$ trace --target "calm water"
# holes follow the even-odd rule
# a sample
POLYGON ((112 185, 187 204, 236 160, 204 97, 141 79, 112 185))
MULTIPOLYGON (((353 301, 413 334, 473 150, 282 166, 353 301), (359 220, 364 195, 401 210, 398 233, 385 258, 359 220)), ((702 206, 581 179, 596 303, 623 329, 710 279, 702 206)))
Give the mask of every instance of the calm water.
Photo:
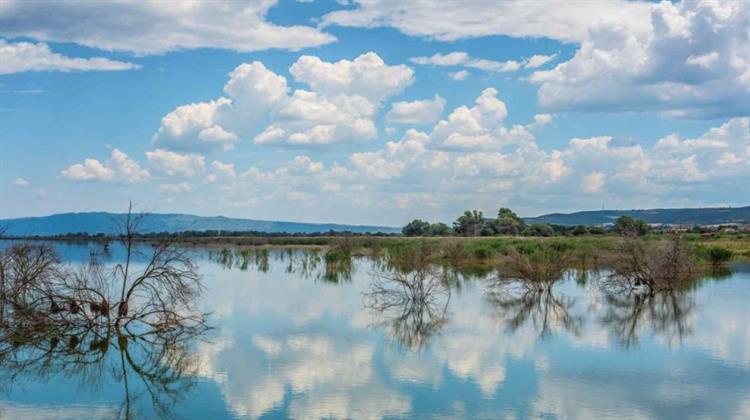
MULTIPOLYGON (((267 259, 232 260, 204 251, 195 251, 207 287, 200 306, 213 313, 209 320, 216 330, 168 355, 180 361, 160 370, 159 349, 131 345, 128 361, 118 350, 109 350, 97 365, 72 367, 68 362, 16 372, 1 365, 0 418, 109 418, 121 414, 124 401, 130 401, 137 418, 168 416, 176 418, 407 418, 750 418, 750 269, 740 266, 724 278, 703 280, 690 292, 653 298, 607 297, 591 279, 571 274, 558 281, 550 293, 527 293, 495 287, 489 276, 453 276, 449 286, 420 291, 420 300, 385 281, 375 260, 355 259, 350 271, 333 275, 295 255, 293 259, 284 251, 271 252, 267 259)), ((71 263, 88 259, 88 247, 60 246, 61 252, 71 263)))

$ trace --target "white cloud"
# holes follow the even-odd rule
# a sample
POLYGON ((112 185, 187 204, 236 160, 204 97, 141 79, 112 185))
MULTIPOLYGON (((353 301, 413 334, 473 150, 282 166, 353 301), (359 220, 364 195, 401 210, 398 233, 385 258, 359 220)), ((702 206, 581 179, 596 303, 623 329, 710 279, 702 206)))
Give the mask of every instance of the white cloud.
POLYGON ((408 102, 396 102, 392 104, 391 110, 387 113, 386 118, 389 122, 403 124, 421 124, 434 123, 440 117, 446 102, 442 97, 436 94, 433 100, 420 100, 408 102))
POLYGON ((176 193, 180 193, 187 192, 191 190, 191 186, 186 182, 180 182, 182 183, 166 184, 159 184, 159 191, 164 192, 176 193))
POLYGON ((206 178, 206 182, 211 183, 221 181, 230 181, 236 179, 236 172, 234 164, 224 163, 215 159, 211 164, 211 172, 206 178))
POLYGON ((352 60, 341 60, 330 64, 312 56, 301 56, 289 69, 296 82, 308 84, 312 90, 297 89, 290 94, 286 78, 269 70, 260 62, 242 64, 234 70, 224 88, 225 96, 210 102, 195 103, 181 106, 163 118, 161 126, 153 138, 155 144, 179 150, 201 149, 221 144, 226 147, 240 138, 253 139, 258 144, 321 145, 341 142, 374 139, 377 133, 373 118, 384 100, 400 92, 413 81, 413 70, 403 65, 388 66, 376 53, 366 53, 352 60))
POLYGON ((24 188, 28 187, 31 185, 29 181, 28 182, 25 178, 19 177, 11 181, 10 184, 17 187, 24 188))
POLYGON ((469 72, 465 70, 461 70, 455 72, 449 73, 449 75, 453 80, 460 81, 465 79, 469 76, 469 72))
POLYGON ((581 189, 586 193, 600 193, 605 183, 605 174, 601 172, 592 172, 584 177, 581 182, 581 189))
POLYGON ((325 62, 314 56, 301 56, 289 69, 296 81, 308 84, 315 92, 330 96, 342 94, 363 96, 372 102, 378 102, 400 92, 413 82, 413 70, 404 65, 388 66, 374 51, 360 55, 353 60, 343 60, 333 63, 325 62))
POLYGON ((452 52, 447 54, 437 53, 431 56, 424 56, 414 57, 409 60, 414 63, 424 65, 447 66, 455 66, 462 65, 468 62, 470 59, 468 54, 464 52, 452 52))
POLYGON ((71 1, 41 1, 6 0, 0 8, 0 36, 11 37, 28 37, 44 41, 71 42, 103 50, 127 51, 143 55, 164 53, 170 51, 200 48, 220 48, 246 52, 276 48, 292 50, 323 45, 335 41, 335 37, 312 27, 299 25, 282 26, 271 23, 265 20, 269 10, 277 1, 235 2, 176 2, 167 7, 160 1, 121 2, 104 4, 95 0, 71 1))
POLYGON ((539 102, 544 108, 556 110, 607 111, 661 111, 671 116, 684 117, 730 117, 750 114, 750 58, 748 54, 747 7, 740 2, 722 0, 714 2, 685 1, 677 3, 664 2, 650 6, 649 30, 638 32, 628 26, 614 23, 601 23, 591 27, 574 57, 550 70, 536 72, 529 79, 539 85, 539 102))
POLYGON ((203 171, 205 166, 205 158, 197 154, 181 154, 161 149, 146 152, 147 159, 153 172, 172 177, 176 176, 191 177, 203 171))
POLYGON ((619 0, 587 2, 578 6, 564 1, 530 2, 521 0, 494 2, 490 8, 486 2, 468 2, 460 0, 446 0, 438 2, 398 2, 387 0, 354 0, 356 7, 349 10, 335 11, 323 16, 323 26, 336 25, 358 27, 392 27, 408 35, 426 37, 446 41, 495 35, 505 35, 513 37, 545 37, 567 42, 585 40, 589 25, 607 16, 616 17, 617 21, 627 23, 637 31, 643 31, 647 28, 649 3, 619 0))
POLYGON ((446 54, 437 53, 431 56, 424 56, 414 57, 409 60, 417 64, 440 66, 462 66, 486 71, 499 72, 507 72, 519 70, 523 65, 521 62, 513 60, 505 61, 500 61, 472 58, 465 52, 453 52, 446 54))
POLYGON ((537 68, 542 66, 555 59, 557 55, 541 55, 537 54, 530 57, 524 62, 524 68, 537 68))
POLYGON ((126 62, 116 61, 101 57, 87 58, 74 58, 55 53, 44 43, 36 43, 24 42, 10 43, 0 38, 0 74, 8 74, 32 71, 60 71, 64 72, 79 71, 113 71, 139 69, 140 65, 126 62))
POLYGON ((100 181, 132 183, 142 181, 146 179, 150 176, 149 172, 140 168, 139 164, 118 149, 113 149, 109 159, 105 164, 96 159, 85 159, 83 163, 75 164, 60 172, 65 177, 77 181, 84 181, 95 180, 100 181))
POLYGON ((217 146, 221 146, 226 149, 231 147, 234 141, 238 139, 237 135, 215 124, 218 113, 222 110, 231 106, 231 101, 223 97, 213 101, 189 104, 180 106, 162 118, 159 130, 153 137, 154 145, 163 146, 179 150, 197 149, 202 150, 217 146))
MULTIPOLYGON (((409 60, 415 64, 454 67, 458 66, 492 72, 510 72, 517 71, 523 68, 538 68, 554 59, 557 55, 534 55, 526 59, 519 60, 497 61, 470 57, 468 53, 458 51, 445 54, 437 53, 431 56, 423 56, 413 57, 409 60)), ((467 77, 469 73, 465 70, 454 72, 449 75, 455 80, 462 80, 467 77)))

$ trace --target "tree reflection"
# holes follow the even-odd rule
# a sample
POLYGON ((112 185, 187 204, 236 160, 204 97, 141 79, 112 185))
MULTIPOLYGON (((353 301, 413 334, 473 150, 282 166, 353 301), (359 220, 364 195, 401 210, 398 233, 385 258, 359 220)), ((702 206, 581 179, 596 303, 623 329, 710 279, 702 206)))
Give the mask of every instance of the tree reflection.
POLYGON ((442 330, 449 320, 447 310, 451 295, 451 289, 440 269, 430 264, 426 245, 424 250, 416 252, 413 256, 413 270, 403 271, 393 268, 383 268, 373 273, 369 288, 364 294, 364 306, 373 312, 376 319, 374 326, 386 328, 393 340, 408 350, 419 350, 427 347, 431 339, 442 330))
POLYGON ((139 400, 146 399, 152 406, 156 415, 160 417, 171 417, 171 410, 193 386, 198 367, 198 360, 190 351, 190 344, 205 332, 205 327, 187 327, 162 331, 155 330, 143 333, 134 333, 126 327, 88 328, 72 324, 64 326, 54 325, 47 328, 16 326, 4 324, 0 330, 0 385, 6 391, 28 379, 52 380, 57 377, 78 378, 83 386, 98 389, 113 382, 122 388, 123 400, 118 412, 112 415, 126 419, 143 417, 143 413, 138 413, 139 400))
POLYGON ((503 281, 494 282, 486 292, 485 299, 495 310, 496 317, 502 321, 512 332, 529 323, 538 333, 540 338, 544 339, 554 334, 556 328, 561 328, 575 335, 581 334, 584 320, 582 316, 575 314, 576 299, 556 293, 551 284, 536 285, 527 281, 518 280, 509 282, 503 281))
POLYGON ((581 333, 584 321, 582 316, 574 313, 576 299, 556 293, 553 286, 565 278, 568 259, 564 251, 551 245, 535 247, 525 252, 511 251, 506 257, 498 272, 498 276, 489 282, 485 296, 486 301, 495 309, 496 315, 512 332, 527 324, 532 325, 542 339, 554 334, 556 327, 577 335, 581 333))
POLYGON ((600 322, 610 329, 623 347, 628 348, 638 345, 639 335, 648 329, 652 334, 664 337, 668 343, 679 342, 684 338, 692 333, 689 320, 695 308, 695 303, 691 292, 670 290, 660 292, 642 293, 634 292, 625 294, 621 293, 606 292, 605 297, 607 308, 605 313, 600 322))

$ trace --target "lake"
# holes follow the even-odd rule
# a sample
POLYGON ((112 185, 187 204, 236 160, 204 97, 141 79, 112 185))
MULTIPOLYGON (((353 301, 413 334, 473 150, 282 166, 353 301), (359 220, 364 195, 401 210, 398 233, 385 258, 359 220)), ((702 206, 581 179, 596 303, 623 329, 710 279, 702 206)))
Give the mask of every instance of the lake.
MULTIPOLYGON (((498 284, 492 271, 467 273, 442 272, 438 281, 399 282, 380 260, 358 257, 347 266, 328 271, 318 260, 300 251, 275 250, 245 254, 198 249, 191 251, 204 279, 205 290, 199 304, 213 329, 186 342, 151 347, 147 342, 129 344, 127 354, 113 347, 97 350, 94 362, 82 349, 81 359, 21 366, 0 358, 0 418, 108 418, 129 415, 135 418, 494 418, 750 418, 750 265, 734 265, 731 272, 698 281, 690 290, 651 296, 606 293, 599 285, 596 273, 569 271, 549 290, 528 290, 517 284, 498 284)), ((90 257, 88 245, 56 245, 66 262, 83 263, 90 257)), ((107 263, 115 263, 122 256, 116 248, 107 263)))

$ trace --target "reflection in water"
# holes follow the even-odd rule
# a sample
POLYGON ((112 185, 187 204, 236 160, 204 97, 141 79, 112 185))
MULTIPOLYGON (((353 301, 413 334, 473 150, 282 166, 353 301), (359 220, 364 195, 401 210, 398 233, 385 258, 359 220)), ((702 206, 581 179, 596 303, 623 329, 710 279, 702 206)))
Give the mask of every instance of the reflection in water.
POLYGON ((377 320, 375 324, 387 328, 392 338, 408 350, 418 350, 427 346, 431 338, 443 328, 448 321, 447 310, 451 294, 450 287, 444 282, 444 278, 436 272, 436 267, 424 266, 414 271, 406 273, 391 270, 386 270, 373 273, 369 289, 364 295, 364 306, 373 312, 377 320))
POLYGON ((83 385, 95 389, 113 383, 121 390, 121 405, 108 416, 128 419, 142 417, 140 400, 147 400, 153 412, 161 417, 172 417, 172 409, 193 386, 198 366, 197 361, 190 351, 188 344, 204 331, 195 329, 173 330, 134 334, 124 329, 87 329, 70 326, 62 329, 35 330, 3 329, 0 333, 0 375, 3 392, 9 392, 16 386, 24 387, 25 382, 39 380, 52 380, 56 378, 78 378, 83 385))
POLYGON ((496 317, 503 321, 506 326, 513 332, 529 322, 537 332, 540 338, 546 338, 554 334, 555 328, 560 328, 577 336, 581 334, 584 320, 582 316, 575 314, 575 298, 556 293, 553 289, 554 282, 533 283, 526 281, 514 281, 510 282, 500 280, 492 283, 488 288, 485 299, 495 310, 496 317))
POLYGON ((316 248, 301 250, 295 250, 291 248, 281 251, 270 252, 268 248, 255 248, 247 249, 224 249, 220 251, 209 251, 209 259, 227 269, 238 269, 245 272, 252 265, 258 273, 267 273, 271 265, 270 255, 274 255, 272 259, 283 264, 286 274, 294 274, 307 279, 312 278, 332 283, 347 282, 352 280, 353 258, 351 253, 338 250, 329 250, 324 252, 316 248))
POLYGON ((195 377, 194 362, 186 351, 187 342, 206 331, 205 317, 193 306, 201 290, 200 275, 186 252, 167 241, 159 241, 147 246, 139 246, 133 239, 137 220, 128 215, 121 243, 126 255, 124 262, 106 266, 101 264, 98 250, 90 251, 89 263, 73 266, 62 262, 55 248, 47 244, 15 243, 0 252, 0 373, 5 379, 2 383, 10 393, 15 385, 23 386, 28 382, 58 378, 76 377, 96 389, 104 389, 107 383, 116 382, 124 394, 117 416, 125 418, 139 417, 137 400, 146 394, 156 415, 172 415, 171 409, 195 377))
POLYGON ((53 347, 50 334, 4 341, 0 382, 8 386, 0 391, 0 411, 25 419, 14 406, 43 406, 56 411, 79 407, 81 403, 106 401, 112 412, 88 417, 152 417, 170 414, 177 418, 394 418, 688 418, 746 418, 750 411, 750 349, 747 303, 750 299, 750 275, 736 272, 724 281, 705 280, 678 292, 647 294, 601 289, 597 275, 548 264, 555 255, 518 257, 521 270, 509 264, 495 277, 470 276, 441 267, 424 265, 417 254, 377 260, 349 257, 349 281, 326 282, 326 252, 321 250, 253 249, 243 251, 211 252, 210 263, 200 265, 206 288, 200 308, 211 313, 211 322, 218 327, 216 341, 199 343, 193 352, 187 338, 172 345, 131 337, 124 346, 113 331, 106 340, 106 333, 60 332, 53 347), (42 400, 39 383, 52 383, 42 390, 57 396, 57 388, 89 391, 84 397, 62 394, 56 399, 42 400), (25 385, 33 389, 28 394, 18 391, 25 385), (39 357, 54 348, 54 357, 39 357), (498 316, 507 328, 498 328, 498 316))
MULTIPOLYGON (((553 246, 542 246, 526 252, 511 251, 498 272, 498 277, 489 283, 486 292, 486 301, 494 308, 496 316, 513 332, 529 322, 537 332, 540 338, 546 338, 554 334, 557 327, 575 335, 580 335, 584 320, 582 316, 575 314, 576 299, 555 292, 554 285, 564 279, 568 262, 563 251, 553 246)), ((580 275, 575 278, 580 281, 580 275)))
POLYGON ((680 342, 693 331, 689 323, 695 308, 695 304, 692 292, 671 290, 651 293, 629 293, 625 294, 611 293, 606 293, 607 311, 601 319, 602 324, 610 328, 620 344, 627 348, 636 345, 639 341, 639 336, 644 330, 665 338, 668 343, 680 342))

